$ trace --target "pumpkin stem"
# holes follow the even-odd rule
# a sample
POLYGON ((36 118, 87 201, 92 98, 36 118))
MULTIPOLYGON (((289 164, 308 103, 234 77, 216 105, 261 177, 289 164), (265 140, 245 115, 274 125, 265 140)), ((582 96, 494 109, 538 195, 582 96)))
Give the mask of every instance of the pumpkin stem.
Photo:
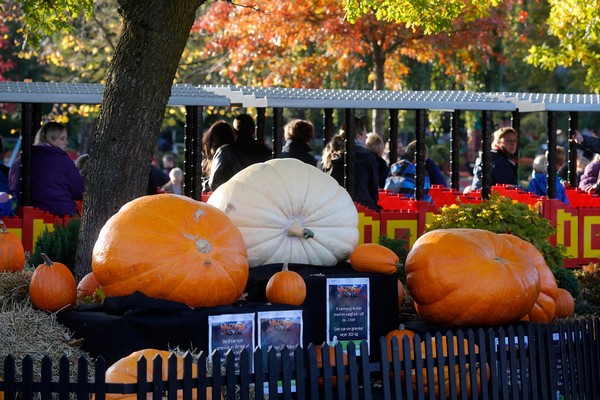
POLYGON ((296 221, 290 225, 287 230, 288 236, 292 237, 293 236, 302 237, 306 239, 308 239, 314 237, 314 233, 309 229, 303 227, 296 221))
POLYGON ((9 233, 6 227, 6 226, 3 221, 0 221, 0 233, 5 234, 9 233))
POLYGON ((399 326, 399 330, 405 330, 405 325, 402 323, 400 323, 399 326))
POLYGON ((211 246, 209 242, 207 240, 203 239, 197 239, 195 243, 198 250, 203 253, 207 253, 211 251, 211 246))
POLYGON ((41 253, 41 256, 46 266, 52 266, 54 264, 52 260, 44 253, 41 253))
POLYGON ((288 262, 284 263, 282 267, 282 271, 286 271, 290 270, 288 268, 288 263, 286 263, 288 262))

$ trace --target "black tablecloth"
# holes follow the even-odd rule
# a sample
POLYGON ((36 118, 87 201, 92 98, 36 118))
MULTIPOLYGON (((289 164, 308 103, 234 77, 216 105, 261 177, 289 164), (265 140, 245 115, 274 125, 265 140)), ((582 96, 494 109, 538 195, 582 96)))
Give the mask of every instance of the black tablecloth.
MULTIPOLYGON (((59 312, 57 317, 59 322, 71 330, 75 338, 83 338, 82 348, 94 357, 102 356, 110 364, 134 351, 146 348, 169 349, 177 347, 184 350, 192 349, 196 351, 208 349, 208 317, 214 315, 244 313, 253 313, 261 311, 303 310, 303 341, 305 346, 311 343, 319 344, 326 340, 326 278, 368 277, 370 284, 370 328, 371 343, 377 343, 379 338, 398 326, 397 288, 395 277, 387 275, 356 273, 345 262, 335 267, 318 267, 291 263, 288 268, 301 274, 307 283, 307 299, 301 307, 267 303, 265 289, 268 279, 282 268, 282 264, 276 264, 252 268, 246 289, 247 299, 232 305, 192 309, 184 304, 171 301, 152 299, 138 292, 129 296, 106 298, 102 304, 88 304, 79 306, 71 310, 59 312)), ((371 353, 377 353, 374 346, 371 353)))

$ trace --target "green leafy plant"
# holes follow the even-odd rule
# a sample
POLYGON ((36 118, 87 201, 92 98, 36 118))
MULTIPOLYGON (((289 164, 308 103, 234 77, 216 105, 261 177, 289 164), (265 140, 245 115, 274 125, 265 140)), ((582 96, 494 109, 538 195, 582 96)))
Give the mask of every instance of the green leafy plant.
POLYGON ((40 253, 46 253, 50 259, 65 264, 73 273, 75 266, 75 258, 77 246, 77 242, 81 223, 80 219, 72 219, 63 226, 56 224, 53 231, 47 230, 40 235, 36 241, 34 246, 34 250, 29 259, 29 261, 34 267, 44 262, 40 253))
POLYGON ((575 271, 575 275, 581 288, 581 295, 576 304, 576 312, 579 314, 600 314, 600 264, 596 263, 590 263, 584 266, 579 270, 575 271))
POLYGON ((427 226, 426 230, 457 228, 483 229, 497 233, 506 233, 514 235, 533 244, 542 254, 547 264, 552 271, 557 281, 558 286, 568 290, 576 299, 580 292, 579 285, 572 271, 563 268, 566 249, 563 245, 553 246, 548 239, 555 233, 555 229, 548 220, 541 216, 534 206, 519 202, 507 197, 502 196, 497 193, 492 193, 489 199, 480 203, 460 203, 442 207, 434 217, 432 223, 427 226))

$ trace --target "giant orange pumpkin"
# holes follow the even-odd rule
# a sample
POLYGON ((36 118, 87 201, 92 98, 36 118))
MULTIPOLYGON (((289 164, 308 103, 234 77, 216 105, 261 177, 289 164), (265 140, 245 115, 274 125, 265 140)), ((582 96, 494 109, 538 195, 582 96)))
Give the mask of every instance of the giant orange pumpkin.
POLYGON ((77 294, 77 287, 75 279, 71 271, 64 264, 57 262, 53 262, 44 252, 41 255, 45 263, 39 265, 32 274, 29 289, 30 298, 33 305, 38 309, 48 311, 54 312, 72 305, 75 303, 77 294))
MULTIPOLYGON (((451 353, 455 357, 456 362, 453 373, 456 384, 457 398, 461 398, 463 389, 460 382, 460 368, 458 364, 458 338, 453 335, 453 345, 452 352, 450 353, 448 349, 448 341, 446 336, 442 336, 442 356, 447 358, 451 353)), ((422 368, 422 372, 424 387, 424 396, 428 398, 429 392, 428 384, 430 378, 433 380, 435 394, 438 399, 440 395, 440 374, 436 365, 433 370, 433 376, 429 377, 426 368, 422 368)), ((450 369, 448 365, 444 365, 443 370, 444 390, 446 398, 450 398, 450 369)), ((476 372, 477 392, 481 394, 481 369, 479 363, 476 367, 476 372)), ((437 341, 435 337, 431 337, 431 342, 432 356, 434 359, 438 357, 437 350, 437 341)), ((466 392, 468 398, 473 398, 471 380, 467 375, 466 384, 466 392)), ((463 342, 464 353, 467 357, 469 354, 469 343, 465 338, 463 342)), ((416 370, 412 369, 412 388, 416 390, 416 370)), ((424 357, 426 353, 426 345, 423 341, 420 346, 421 352, 421 356, 424 357)), ((490 370, 486 363, 485 370, 488 380, 490 376, 490 370)), ((470 363, 465 363, 465 370, 469 375, 470 367, 470 363)), ((478 345, 474 345, 474 349, 475 355, 479 353, 478 345)))
POLYGON ((357 246, 350 255, 350 263, 352 268, 359 272, 371 272, 385 274, 393 274, 397 272, 398 268, 399 258, 391 249, 376 243, 365 243, 357 246))
POLYGON ((515 247, 511 241, 502 236, 485 230, 460 228, 462 229, 441 229, 428 232, 417 239, 407 257, 405 265, 407 287, 416 304, 416 308, 423 319, 436 323, 458 326, 496 326, 517 322, 529 312, 539 296, 540 288, 540 279, 535 265, 524 251, 515 247))
POLYGON ((14 234, 8 231, 3 221, 0 221, 0 271, 15 272, 24 269, 25 259, 25 254, 23 246, 20 239, 14 234))
POLYGON ((514 246, 519 248, 525 252, 533 262, 537 270, 540 277, 540 293, 534 305, 528 314, 528 322, 549 323, 554 319, 556 310, 556 298, 558 294, 558 287, 553 273, 547 265, 543 256, 537 248, 532 244, 513 235, 505 234, 504 236, 514 244, 514 246))
MULTIPOLYGON (((134 352, 127 356, 120 359, 108 368, 105 373, 105 379, 106 383, 121 383, 126 384, 137 383, 137 366, 138 362, 142 356, 146 359, 146 373, 147 381, 153 382, 153 360, 157 357, 162 357, 162 380, 168 380, 168 360, 172 353, 167 351, 152 349, 144 349, 139 351, 134 352)), ((110 400, 136 400, 137 394, 107 394, 106 398, 110 400)), ((184 369, 183 357, 176 355, 177 363, 177 379, 183 379, 184 369)), ((198 375, 196 363, 192 363, 192 377, 196 379, 198 375)), ((179 390, 176 395, 178 399, 183 399, 183 391, 179 390)), ((198 399, 197 390, 192 390, 192 399, 198 399)), ((209 387, 207 390, 207 398, 211 398, 212 391, 209 387)), ((152 393, 148 393, 147 398, 152 399, 152 393)))
POLYGON ((224 213, 212 206, 186 197, 172 194, 162 194, 142 197, 125 204, 103 227, 93 249, 92 269, 106 296, 119 296, 128 295, 138 291, 150 297, 180 302, 195 307, 204 307, 231 304, 241 295, 246 285, 249 272, 244 241, 239 230, 224 213))
POLYGON ((574 298, 568 290, 559 287, 556 303, 556 318, 570 318, 574 316, 575 307, 574 298))

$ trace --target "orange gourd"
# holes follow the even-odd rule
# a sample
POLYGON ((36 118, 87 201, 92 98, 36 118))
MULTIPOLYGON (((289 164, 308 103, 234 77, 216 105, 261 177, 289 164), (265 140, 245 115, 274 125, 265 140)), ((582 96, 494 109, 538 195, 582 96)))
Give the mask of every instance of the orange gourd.
POLYGON ((554 319, 556 310, 555 300, 558 294, 558 287, 553 273, 547 265, 543 256, 539 250, 532 244, 513 235, 507 234, 503 236, 514 244, 514 246, 519 248, 525 252, 533 262, 537 270, 540 277, 540 292, 536 301, 532 308, 527 315, 527 320, 532 322, 545 323, 550 323, 554 319))
POLYGON ((386 247, 375 243, 367 243, 358 245, 350 255, 350 263, 352 268, 359 272, 363 272, 387 274, 393 274, 397 272, 398 268, 399 258, 393 251, 386 247))
POLYGON ((22 270, 24 268, 25 260, 25 252, 20 239, 14 234, 8 231, 3 221, 0 221, 0 271, 14 272, 22 270))
POLYGON ((512 242, 501 235, 484 230, 476 229, 456 228, 458 229, 438 229, 426 233, 417 239, 407 257, 405 265, 407 288, 414 300, 420 316, 427 321, 454 326, 498 326, 517 322, 530 311, 539 295, 540 289, 540 280, 538 271, 526 252, 514 246, 512 242))
POLYGON ((29 288, 29 292, 32 304, 39 309, 52 312, 71 306, 75 303, 77 295, 77 287, 75 279, 71 271, 62 263, 51 261, 45 253, 40 254, 44 260, 44 263, 39 265, 32 274, 29 288))
POLYGON ((413 344, 415 334, 413 331, 406 329, 404 324, 400 324, 398 329, 388 332, 385 337, 387 343, 388 349, 388 361, 393 361, 392 344, 392 340, 395 336, 398 342, 398 354, 400 360, 404 360, 403 339, 405 336, 409 338, 410 342, 410 350, 412 355, 414 348, 414 342, 413 344))
MULTIPOLYGON (((147 381, 153 382, 153 360, 158 356, 162 358, 162 380, 168 380, 168 360, 172 353, 168 351, 153 349, 144 349, 139 351, 134 352, 129 355, 118 360, 106 370, 105 377, 106 383, 137 383, 137 365, 139 360, 142 356, 146 358, 147 365, 146 370, 147 381)), ((107 400, 137 400, 137 394, 106 394, 107 400)), ((177 363, 177 379, 183 379, 184 365, 182 356, 176 355, 177 363)), ((197 378, 198 374, 197 365, 192 362, 192 377, 197 378)), ((177 390, 177 399, 183 399, 183 390, 177 390)), ((207 387, 207 398, 212 398, 212 389, 207 387)), ((197 390, 192 390, 192 399, 198 399, 197 390)), ((148 393, 147 398, 152 399, 152 393, 148 393)))
MULTIPOLYGON (((450 369, 448 365, 443 366, 443 378, 446 398, 450 398, 450 369)), ((458 358, 456 358, 456 364, 453 372, 456 385, 457 394, 456 398, 462 398, 462 389, 460 381, 460 371, 458 363, 458 358)), ((440 374, 437 367, 435 367, 431 378, 433 381, 436 398, 440 397, 440 374)), ((422 372, 424 388, 424 395, 427 399, 429 395, 429 390, 428 386, 430 377, 428 376, 426 368, 422 368, 422 372)), ((446 336, 442 336, 442 357, 448 357, 450 353, 448 349, 448 341, 446 336)), ((481 394, 481 367, 478 363, 476 367, 476 372, 477 392, 481 394)), ((471 380, 468 376, 466 382, 466 391, 468 399, 473 397, 471 380)), ((437 342, 435 337, 431 337, 432 358, 437 358, 437 342)), ((451 353, 454 357, 458 357, 458 339, 455 335, 453 338, 453 348, 451 353)), ((465 356, 469 354, 469 343, 465 338, 463 342, 465 356)), ((416 370, 412 370, 412 388, 416 390, 416 370)), ((422 342, 420 348, 422 357, 425 357, 426 347, 425 342, 422 342)), ((490 370, 487 364, 485 366, 485 372, 488 378, 490 377, 490 370)), ((471 365, 467 362, 464 369, 469 373, 471 365)), ((474 345, 474 349, 475 355, 479 353, 478 345, 474 345)))
MULTIPOLYGON (((316 355, 316 362, 318 368, 323 368, 323 354, 324 350, 322 345, 315 345, 316 355)), ((329 364, 334 370, 337 364, 335 356, 336 352, 336 345, 333 344, 328 346, 329 352, 329 364)), ((342 352, 343 365, 348 366, 348 358, 346 353, 342 352)), ((331 380, 332 386, 335 388, 337 385, 337 377, 332 375, 331 380)), ((322 386, 324 383, 323 377, 318 377, 318 384, 322 386)), ((346 382, 350 378, 346 374, 344 377, 346 382)))
POLYGON ((287 262, 282 266, 282 270, 274 274, 269 280, 266 287, 266 296, 268 301, 272 303, 278 303, 299 306, 303 304, 307 293, 305 282, 301 275, 294 271, 289 271, 287 262))
POLYGON ((129 202, 107 221, 101 230, 93 249, 92 269, 106 296, 125 296, 138 291, 150 297, 184 303, 193 307, 205 307, 231 304, 244 292, 249 272, 245 243, 240 231, 223 212, 213 206, 173 193, 141 197, 129 202))
POLYGON ((570 318, 574 316, 575 307, 574 298, 568 290, 559 287, 556 302, 556 318, 570 318))
POLYGON ((399 309, 402 309, 404 305, 406 294, 406 290, 404 287, 403 283, 399 280, 397 280, 398 301, 398 305, 399 309))
POLYGON ((90 272, 83 277, 80 281, 77 286, 77 299, 80 300, 87 296, 92 297, 97 289, 101 287, 93 272, 90 272))

